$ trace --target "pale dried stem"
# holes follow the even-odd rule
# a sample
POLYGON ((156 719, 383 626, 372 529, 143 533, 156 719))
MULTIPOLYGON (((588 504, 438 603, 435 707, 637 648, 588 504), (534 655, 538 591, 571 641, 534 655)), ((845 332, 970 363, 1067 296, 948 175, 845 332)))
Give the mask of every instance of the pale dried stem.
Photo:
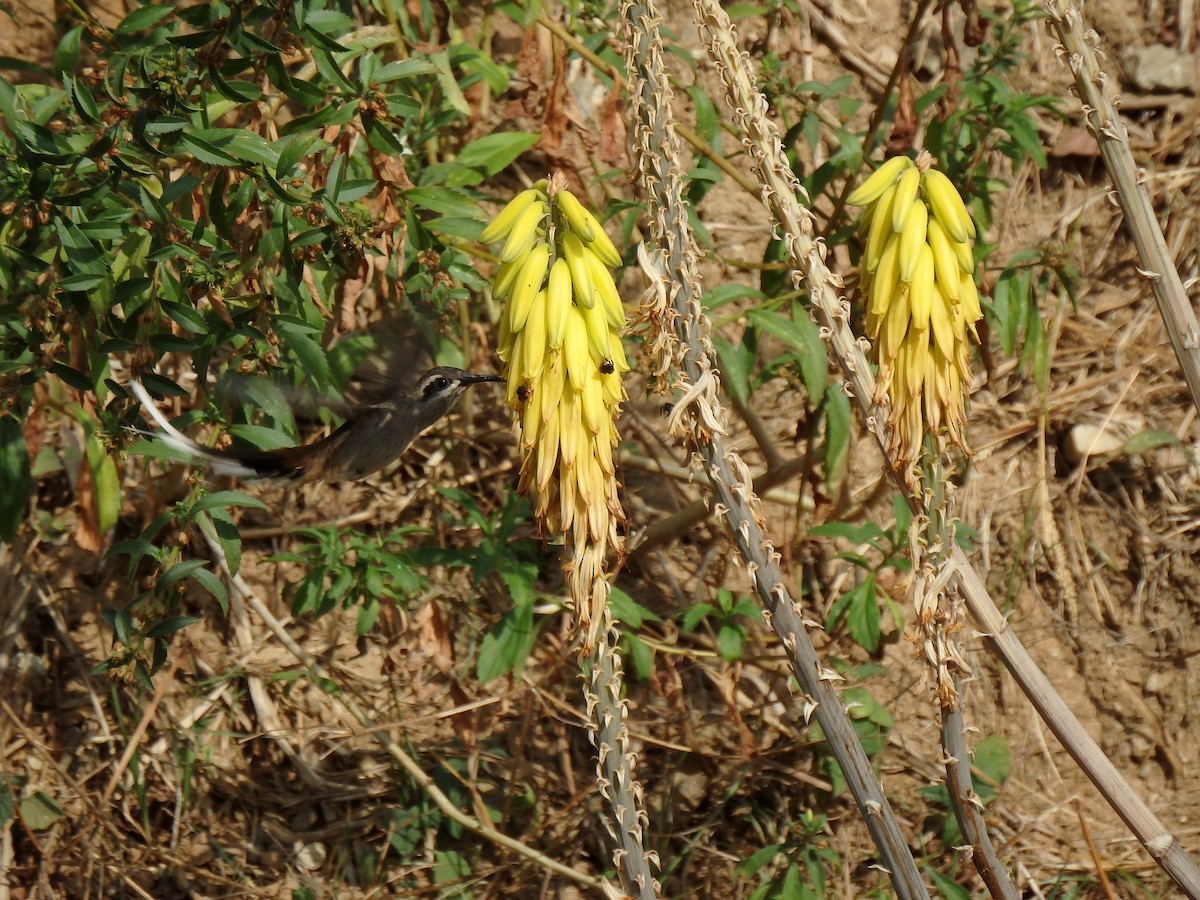
MULTIPOLYGON (((992 897, 1016 900, 1018 893, 991 840, 973 786, 962 711, 961 674, 969 672, 958 635, 964 620, 962 596, 945 584, 952 569, 946 559, 955 542, 955 521, 952 516, 953 487, 946 456, 940 452, 939 441, 933 438, 934 449, 926 463, 925 482, 930 486, 923 499, 928 518, 912 561, 914 598, 918 634, 914 637, 922 644, 922 656, 933 671, 940 705, 940 733, 947 788, 951 806, 965 841, 972 847, 971 861, 992 897), (929 592, 918 602, 916 598, 928 588, 929 592)), ((915 520, 912 527, 916 531, 920 524, 915 520)))
POLYGON ((680 145, 671 128, 672 92, 663 67, 659 17, 649 1, 622 3, 621 14, 635 130, 634 140, 640 183, 649 204, 651 228, 660 249, 653 255, 643 249, 642 264, 650 284, 641 314, 652 335, 660 373, 677 364, 681 372, 681 396, 668 423, 674 433, 686 434, 699 454, 716 499, 715 511, 725 519, 764 607, 764 616, 779 636, 806 697, 806 706, 814 712, 838 761, 900 898, 923 898, 928 896, 901 830, 839 698, 829 684, 837 677, 822 665, 808 637, 801 609, 786 588, 774 548, 764 535, 758 505, 745 462, 726 446, 709 325, 701 310, 696 248, 682 198, 680 145))
POLYGON ((1051 0, 1045 4, 1050 22, 1061 43, 1058 49, 1072 72, 1083 109, 1085 124, 1097 141, 1104 163, 1113 182, 1115 196, 1141 261, 1139 272, 1149 283, 1178 359, 1194 405, 1200 409, 1200 323, 1186 293, 1144 183, 1145 171, 1137 166, 1128 142, 1127 131, 1106 89, 1108 76, 1098 65, 1095 48, 1099 40, 1094 30, 1085 32, 1081 14, 1072 3, 1051 0))
POLYGON ((620 656, 616 649, 617 635, 607 606, 603 608, 598 640, 585 660, 586 676, 586 717, 589 735, 597 751, 597 776, 601 795, 612 812, 605 822, 610 838, 617 844, 613 857, 624 890, 630 896, 650 900, 658 895, 659 885, 653 877, 651 867, 660 868, 656 854, 645 852, 644 843, 648 818, 644 810, 641 786, 632 778, 636 757, 630 746, 630 736, 626 722, 627 704, 621 695, 623 671, 620 656))
MULTIPOLYGON (((846 379, 845 388, 858 406, 868 428, 886 454, 886 438, 881 423, 886 421, 886 411, 874 403, 875 381, 860 345, 849 327, 849 304, 837 295, 843 281, 825 266, 825 246, 815 238, 812 216, 798 201, 805 194, 788 166, 761 94, 735 82, 730 102, 747 137, 746 143, 764 185, 763 197, 777 221, 797 276, 806 279, 813 310, 834 358, 846 379)), ((982 581, 958 546, 952 549, 948 561, 952 578, 962 592, 972 616, 991 634, 990 643, 1045 722, 1152 856, 1189 896, 1200 898, 1200 869, 1127 783, 1075 717, 1071 709, 1053 689, 997 609, 982 581)), ((728 34, 728 18, 717 4, 696 0, 701 21, 721 23, 728 34)), ((734 43, 729 42, 717 51, 730 59, 742 59, 734 43)), ((889 468, 905 496, 912 501, 895 468, 889 468)))

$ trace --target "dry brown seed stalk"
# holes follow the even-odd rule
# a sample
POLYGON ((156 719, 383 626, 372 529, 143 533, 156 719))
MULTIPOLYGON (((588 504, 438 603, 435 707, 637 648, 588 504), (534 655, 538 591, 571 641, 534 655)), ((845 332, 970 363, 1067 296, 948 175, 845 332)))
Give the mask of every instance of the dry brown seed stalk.
POLYGON ((688 226, 682 196, 679 145, 671 126, 672 92, 663 67, 659 17, 651 2, 625 2, 621 14, 634 123, 634 143, 640 183, 649 203, 652 230, 659 250, 641 254, 648 285, 641 313, 647 328, 658 331, 656 370, 663 374, 678 366, 683 399, 671 416, 670 426, 686 433, 702 461, 718 505, 750 573, 769 620, 789 654, 796 675, 826 733, 900 897, 928 897, 902 833, 835 692, 821 678, 822 666, 807 636, 799 608, 785 587, 776 552, 764 534, 748 468, 723 442, 724 410, 720 403, 709 328, 699 304, 700 290, 696 272, 697 251, 688 226))
MULTIPOLYGON (((990 642, 1044 721, 1150 853, 1189 895, 1200 898, 1200 868, 1121 776, 1036 665, 993 603, 983 582, 960 549, 954 547, 948 561, 973 617, 991 634, 990 642)), ((811 216, 796 199, 804 196, 785 160, 760 95, 748 93, 731 84, 729 105, 746 118, 745 109, 758 113, 748 118, 764 124, 761 130, 752 120, 747 142, 765 184, 764 197, 784 232, 785 246, 796 269, 796 280, 807 279, 810 298, 836 360, 852 389, 848 391, 858 405, 868 428, 884 446, 882 429, 878 427, 884 411, 872 401, 876 383, 848 326, 847 308, 837 295, 842 282, 825 267, 823 249, 813 235, 811 216)), ((727 17, 715 4, 699 3, 700 17, 727 23, 727 17)), ((730 42, 726 53, 737 56, 736 45, 730 42)))

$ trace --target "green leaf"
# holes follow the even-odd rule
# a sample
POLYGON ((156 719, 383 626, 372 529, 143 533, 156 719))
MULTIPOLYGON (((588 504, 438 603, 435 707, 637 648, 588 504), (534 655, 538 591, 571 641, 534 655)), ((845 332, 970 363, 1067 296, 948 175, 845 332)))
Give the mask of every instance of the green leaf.
MULTIPOLYGON (((156 623, 146 631, 146 636, 152 638, 163 638, 194 623, 201 621, 198 617, 176 616, 167 618, 156 623)), ((210 575, 213 574, 205 570, 198 570, 210 575)))
POLYGON ((433 74, 438 71, 437 67, 424 59, 414 57, 407 59, 389 63, 380 68, 375 74, 372 82, 382 84, 419 75, 433 74))
POLYGON ((20 813, 23 824, 33 831, 42 831, 50 827, 64 815, 64 810, 45 793, 39 791, 20 802, 20 813))
POLYGON ((743 875, 748 877, 754 875, 777 857, 782 850, 782 844, 770 844, 761 848, 742 861, 736 868, 743 875))
POLYGON ((711 311, 733 302, 744 299, 749 299, 757 302, 761 302, 767 299, 763 292, 749 286, 738 284, 719 284, 711 287, 703 293, 701 303, 706 310, 711 311))
POLYGON ((924 870, 945 900, 971 900, 972 895, 970 891, 949 877, 927 866, 924 870))
POLYGON ((207 141, 185 132, 179 136, 179 143, 185 147, 199 162, 209 165, 223 167, 235 167, 240 165, 239 160, 233 155, 207 141))
POLYGON ((231 425, 228 430, 229 434, 246 441, 261 449, 268 450, 275 450, 294 446, 296 442, 294 438, 276 429, 263 426, 243 424, 231 425))
POLYGON ((162 574, 158 580, 158 588, 167 587, 189 577, 197 570, 203 568, 207 563, 203 560, 186 560, 172 566, 162 574))
POLYGON ((510 164, 519 156, 539 141, 541 135, 524 132, 503 132, 489 135, 478 139, 465 146, 458 155, 456 161, 461 165, 474 168, 482 168, 487 176, 496 175, 510 164))
POLYGON ((823 450, 823 457, 826 483, 835 484, 840 480, 845 470, 849 455, 850 436, 853 419, 853 414, 848 399, 838 383, 834 382, 829 385, 826 391, 823 405, 825 414, 825 438, 823 450))
POLYGON ((115 526, 119 517, 121 495, 120 490, 120 482, 115 462, 95 437, 89 435, 86 442, 87 458, 91 471, 96 508, 98 533, 105 534, 115 526))
POLYGON ((197 513, 219 507, 240 506, 261 509, 268 509, 267 504, 256 498, 237 490, 227 490, 210 493, 198 500, 192 508, 193 512, 197 513))
POLYGON ((633 600, 631 596, 619 588, 613 587, 610 596, 610 608, 614 617, 629 628, 640 628, 648 621, 656 622, 661 621, 660 617, 633 600))
POLYGON ((13 795, 9 786, 9 779, 5 777, 0 777, 0 828, 5 828, 12 821, 16 809, 13 795))
POLYGON ((816 537, 841 537, 857 545, 867 543, 878 539, 884 536, 884 532, 874 522, 867 522, 856 524, 838 521, 834 521, 815 526, 809 530, 809 535, 816 537))
POLYGON ((1125 455, 1133 455, 1150 451, 1165 446, 1178 446, 1182 443, 1176 434, 1167 430, 1151 429, 1134 435, 1123 445, 1122 450, 1125 455))
MULTIPOLYGON (((309 133, 298 133, 285 136, 278 140, 272 145, 271 149, 277 156, 274 172, 275 178, 285 178, 303 157, 308 154, 317 142, 317 135, 309 133)), ((328 145, 321 141, 319 147, 323 148, 328 145)))
POLYGON ((686 609, 682 618, 681 627, 684 633, 689 633, 695 629, 699 624, 703 620, 717 611, 715 607, 707 603, 698 603, 686 609))
POLYGON ((0 416, 0 540, 11 541, 25 518, 32 481, 28 450, 21 422, 11 415, 0 416))
POLYGON ((751 378, 757 359, 753 339, 749 340, 744 339, 736 345, 720 335, 713 335, 713 341, 721 368, 722 382, 732 398, 742 405, 748 404, 751 391, 751 378))
POLYGON ((785 343, 796 354, 801 374, 812 403, 823 394, 828 376, 828 362, 825 349, 817 327, 800 304, 796 304, 790 319, 778 313, 760 309, 753 309, 747 312, 747 318, 763 330, 785 343))
POLYGON ((56 71, 63 72, 74 72, 79 63, 81 40, 83 29, 83 25, 77 25, 62 36, 55 51, 53 64, 56 71))
POLYGON ((739 625, 724 625, 718 629, 717 638, 717 645, 719 654, 728 662, 734 662, 742 657, 746 635, 745 629, 739 625))
POLYGON ((880 637, 880 610, 876 595, 874 574, 870 574, 850 592, 851 598, 848 605, 846 618, 847 628, 852 638, 869 652, 874 652, 878 648, 880 637))
POLYGON ((281 316, 276 319, 276 327, 288 348, 295 354, 302 368, 315 385, 327 385, 333 380, 324 349, 310 336, 315 330, 300 320, 281 316))
POLYGON ((475 675, 482 685, 498 677, 523 666, 533 647, 537 631, 533 623, 533 603, 524 603, 507 612, 503 618, 490 629, 481 642, 475 675))
POLYGON ((645 682, 654 674, 654 651, 647 643, 635 634, 627 632, 622 635, 620 647, 626 662, 626 671, 632 670, 637 680, 645 682))
POLYGON ((223 611, 228 612, 228 595, 224 584, 216 574, 207 568, 197 568, 189 573, 189 577, 198 583, 217 599, 223 611))
POLYGON ((173 12, 173 7, 169 6, 150 5, 136 9, 128 15, 114 29, 114 35, 124 36, 153 26, 173 12))
POLYGON ((444 216, 479 219, 483 216, 477 204, 457 191, 444 187, 417 187, 405 191, 403 195, 407 201, 418 207, 430 210, 444 216))
POLYGON ((469 118, 472 114, 472 110, 461 89, 452 71, 448 49, 438 52, 428 57, 437 70, 437 79, 444 96, 444 102, 464 117, 469 118))
MULTIPOLYGON (((233 161, 224 163, 217 161, 215 165, 234 165, 241 163, 262 165, 269 171, 273 171, 278 161, 278 155, 273 145, 269 143, 261 136, 253 132, 240 129, 213 128, 188 132, 180 136, 180 140, 192 147, 194 153, 198 147, 214 154, 219 158, 228 159, 233 161)), ((198 152, 196 158, 202 158, 198 152)))
MULTIPOLYGON (((990 781, 998 785, 1004 785, 1011 770, 1011 764, 1008 745, 1005 737, 1000 734, 982 739, 976 747, 972 757, 973 766, 987 776, 990 781)), ((992 784, 974 777, 974 789, 985 804, 995 797, 996 789, 992 784)))

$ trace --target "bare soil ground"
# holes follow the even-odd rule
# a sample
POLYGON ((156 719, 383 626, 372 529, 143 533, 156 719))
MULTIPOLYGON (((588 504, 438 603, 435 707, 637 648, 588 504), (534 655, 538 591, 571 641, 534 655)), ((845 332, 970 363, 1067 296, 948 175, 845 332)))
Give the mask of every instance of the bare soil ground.
MULTIPOLYGON (((33 542, 0 549, 1 768, 22 807, 0 837, 0 897, 292 897, 445 896, 457 849, 469 863, 461 889, 479 895, 579 896, 573 886, 506 851, 455 835, 432 847, 405 844, 429 803, 368 734, 307 677, 293 654, 239 603, 226 618, 214 604, 190 601, 203 622, 182 632, 152 695, 90 673, 111 649, 100 611, 125 597, 124 571, 91 553, 33 542)), ((974 461, 958 497, 959 516, 979 534, 974 560, 1026 646, 1116 765, 1187 848, 1200 853, 1200 467, 1197 418, 1096 156, 1085 151, 1053 157, 1048 170, 996 171, 1011 184, 994 219, 999 261, 1021 248, 1061 240, 1082 277, 1078 310, 1058 295, 1041 298, 1054 338, 1046 389, 1000 354, 971 397, 974 461), (1175 432, 1181 444, 1129 456, 1094 438, 1153 429, 1175 432)), ((259 488, 272 512, 247 516, 244 577, 300 644, 465 809, 559 860, 594 875, 610 868, 566 619, 548 616, 524 673, 480 687, 471 674, 482 630, 506 611, 504 591, 447 571, 407 614, 388 609, 374 633, 356 639, 352 613, 290 621, 282 588, 299 574, 266 558, 286 544, 282 527, 331 520, 428 526, 452 544, 475 539, 445 524, 454 511, 434 487, 458 486, 495 499, 515 482, 503 413, 477 398, 468 442, 461 417, 422 440, 400 477, 371 487, 259 488)), ((808 808, 830 816, 823 844, 837 853, 823 896, 857 897, 886 883, 869 866, 872 845, 851 804, 829 799, 788 682, 786 660, 766 629, 755 628, 742 663, 720 665, 710 641, 665 623, 648 632, 660 644, 650 681, 630 684, 631 723, 667 897, 746 897, 757 882, 738 877, 734 866, 763 845, 788 839, 808 808)), ((1115 896, 1175 896, 1172 888, 1056 742, 979 638, 968 631, 967 720, 982 736, 1005 736, 1013 771, 986 817, 1026 896, 1105 896, 1094 877, 1103 869, 1115 896)), ((937 811, 917 791, 942 777, 935 713, 909 643, 895 630, 873 660, 842 638, 823 642, 822 654, 881 667, 864 683, 896 719, 878 763, 916 854, 947 872, 953 852, 940 844, 937 811)), ((1197 275, 1200 104, 1193 92, 1158 96, 1123 88, 1133 141, 1185 279, 1197 275)), ((616 583, 664 618, 724 587, 747 594, 748 583, 719 527, 704 521, 655 553, 634 556, 616 583)), ((813 77, 828 81, 861 59, 884 79, 903 30, 897 11, 862 2, 823 11, 842 39, 813 27, 813 77)), ((764 209, 726 182, 699 209, 723 258, 760 259, 771 229, 764 209)), ((1106 0, 1085 10, 1103 38, 1114 80, 1127 49, 1181 38, 1159 4, 1106 0)), ((632 461, 625 467, 631 527, 646 527, 703 496, 695 483, 643 474, 632 461)), ((1049 36, 1034 24, 1016 89, 1060 95, 1073 122, 1079 113, 1049 36)), ((22 33, 0 33, 0 53, 45 61, 50 47, 53 11, 16 3, 22 33)), ((756 397, 755 409, 784 455, 794 455, 799 403, 776 381, 756 397)), ((622 430, 641 455, 687 461, 678 449, 659 445, 661 401, 635 396, 622 430)), ((793 481, 767 508, 770 530, 799 577, 802 484, 793 481)), ((885 523, 890 505, 877 489, 880 462, 861 438, 851 464, 852 504, 885 523)), ((770 33, 754 18, 742 27, 747 47, 771 46, 801 66, 802 20, 786 15, 770 33)), ((134 531, 152 502, 140 464, 127 467, 125 520, 134 531)), ((685 6, 677 3, 670 21, 707 82, 713 80, 685 6)), ((1042 137, 1052 153, 1074 136, 1070 125, 1046 120, 1042 137)), ((751 433, 738 421, 733 440, 752 462, 762 462, 751 433)), ((707 278, 752 281, 746 273, 709 262, 707 278)), ((954 872, 972 895, 983 890, 967 863, 954 872)), ((43 485, 40 501, 51 514, 68 498, 43 485)), ((562 589, 553 557, 547 556, 543 588, 562 589)), ((840 578, 834 562, 818 561, 826 585, 840 578)))

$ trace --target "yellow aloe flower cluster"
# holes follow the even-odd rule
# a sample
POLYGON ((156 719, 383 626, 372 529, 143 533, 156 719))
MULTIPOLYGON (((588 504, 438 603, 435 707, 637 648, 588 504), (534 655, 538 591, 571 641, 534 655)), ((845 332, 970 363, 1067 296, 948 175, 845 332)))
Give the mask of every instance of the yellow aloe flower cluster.
POLYGON ((901 464, 910 468, 919 457, 926 430, 936 439, 945 434, 966 450, 962 427, 965 420, 964 394, 971 378, 967 331, 978 341, 975 324, 982 316, 974 274, 973 244, 977 229, 952 181, 932 167, 932 157, 922 150, 915 161, 899 156, 887 160, 846 200, 849 205, 868 207, 863 222, 865 245, 861 266, 861 285, 866 304, 866 329, 874 345, 879 371, 877 403, 890 398, 889 427, 890 449, 901 464))
POLYGON ((556 175, 518 194, 479 236, 482 243, 502 242, 492 295, 507 304, 501 314, 497 353, 506 366, 507 398, 520 433, 522 457, 519 489, 533 495, 536 516, 550 536, 569 535, 573 555, 567 581, 590 647, 595 638, 609 590, 601 575, 608 547, 619 547, 617 525, 624 518, 617 492, 613 454, 618 440, 615 419, 626 396, 621 377, 629 369, 620 338, 626 315, 610 269, 621 264, 621 257, 599 222, 556 175))

